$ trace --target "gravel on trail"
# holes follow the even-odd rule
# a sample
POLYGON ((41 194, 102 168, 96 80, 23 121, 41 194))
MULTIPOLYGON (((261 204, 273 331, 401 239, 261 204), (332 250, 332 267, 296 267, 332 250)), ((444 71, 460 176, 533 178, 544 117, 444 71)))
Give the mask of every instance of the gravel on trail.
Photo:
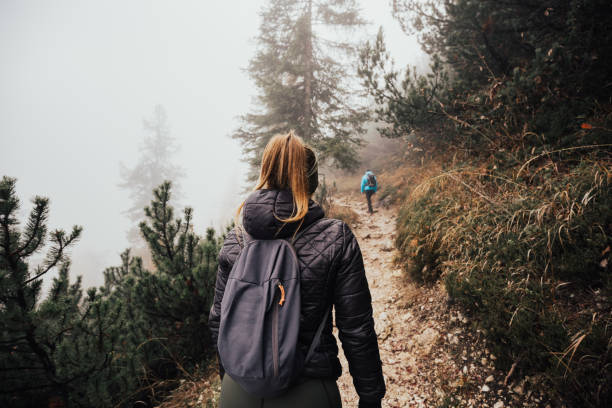
MULTIPOLYGON (((493 368, 496 357, 487 350, 482 332, 474 325, 456 308, 450 306, 447 295, 442 283, 428 287, 415 285, 407 279, 402 268, 394 263, 396 251, 394 243, 396 209, 377 208, 374 214, 368 215, 365 198, 355 195, 336 198, 333 204, 348 207, 358 215, 358 222, 350 226, 360 245, 372 297, 373 311, 387 391, 382 406, 395 408, 416 407, 422 408, 439 407, 550 407, 545 399, 531 385, 529 378, 516 382, 511 381, 504 385, 506 374, 493 368)), ((340 346, 340 358, 344 372, 338 381, 344 408, 358 407, 358 399, 348 369, 348 365, 340 346)))

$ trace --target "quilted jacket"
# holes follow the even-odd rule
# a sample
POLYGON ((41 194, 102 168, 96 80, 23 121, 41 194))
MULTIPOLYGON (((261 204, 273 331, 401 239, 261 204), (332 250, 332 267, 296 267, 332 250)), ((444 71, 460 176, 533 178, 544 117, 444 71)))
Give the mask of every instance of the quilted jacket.
MULTIPOLYGON (((335 321, 356 390, 360 398, 360 407, 379 407, 385 392, 385 387, 371 307, 371 297, 365 273, 361 252, 355 237, 347 225, 340 220, 324 218, 324 213, 319 205, 310 200, 308 211, 302 223, 298 222, 284 224, 277 219, 289 218, 293 208, 293 200, 290 190, 263 190, 254 191, 247 199, 243 208, 243 227, 253 239, 292 238, 296 232, 305 231, 293 243, 300 263, 301 281, 301 309, 299 345, 305 355, 328 308, 333 305, 335 321)), ((243 241, 240 226, 230 231, 220 252, 214 300, 209 317, 209 325, 213 339, 213 344, 217 344, 221 303, 228 275, 240 252, 243 241)), ((329 314, 318 346, 304 370, 304 377, 327 378, 338 378, 341 373, 336 340, 332 333, 332 315, 329 314)), ((223 367, 219 372, 223 376, 223 367)))

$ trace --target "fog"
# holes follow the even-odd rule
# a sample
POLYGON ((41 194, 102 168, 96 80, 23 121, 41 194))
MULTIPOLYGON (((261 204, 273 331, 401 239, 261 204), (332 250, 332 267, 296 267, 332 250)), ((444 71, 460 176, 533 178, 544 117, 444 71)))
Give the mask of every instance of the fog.
MULTIPOLYGON (((128 191, 120 188, 120 162, 131 168, 139 159, 139 147, 145 134, 141 120, 150 116, 158 103, 165 107, 172 135, 179 149, 172 162, 182 167, 186 175, 180 182, 183 194, 179 204, 193 206, 196 231, 202 234, 207 226, 221 227, 229 221, 245 188, 246 167, 240 160, 240 145, 228 136, 238 125, 237 117, 250 109, 256 90, 244 69, 254 52, 262 0, 201 1, 193 0, 169 1, 1 0, 0 8, 0 174, 17 178, 17 190, 22 206, 20 219, 25 220, 35 194, 51 198, 49 227, 70 230, 74 224, 84 226, 82 238, 71 251, 72 276, 83 275, 84 287, 102 284, 102 272, 106 267, 119 264, 119 253, 129 245, 125 234, 132 224, 124 213, 130 206, 128 191)), ((389 49, 400 65, 422 63, 424 58, 414 38, 407 37, 392 18, 389 2, 384 0, 360 0, 363 16, 371 22, 362 35, 374 36, 380 25, 384 26, 389 49)))

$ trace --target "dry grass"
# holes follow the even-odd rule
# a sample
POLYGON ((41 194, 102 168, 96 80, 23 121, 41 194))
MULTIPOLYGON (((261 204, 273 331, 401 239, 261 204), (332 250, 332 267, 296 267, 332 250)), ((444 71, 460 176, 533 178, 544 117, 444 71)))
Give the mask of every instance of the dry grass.
POLYGON ((217 407, 221 385, 218 373, 216 368, 216 364, 211 364, 202 375, 190 375, 180 381, 180 385, 167 397, 165 401, 155 407, 157 408, 182 408, 187 407, 210 408, 217 407))
POLYGON ((611 341, 612 316, 609 298, 605 298, 609 240, 610 228, 610 186, 612 179, 612 158, 601 153, 568 158, 536 156, 502 172, 496 171, 493 160, 453 167, 451 160, 438 160, 423 167, 420 176, 407 174, 405 169, 395 172, 390 179, 407 186, 396 243, 400 251, 400 261, 419 266, 419 271, 406 270, 418 278, 443 275, 450 294, 475 314, 497 343, 492 345, 508 367, 515 367, 517 373, 546 372, 559 391, 581 382, 586 376, 599 385, 588 391, 583 391, 582 397, 601 402, 609 390, 601 381, 609 364, 605 345, 611 341), (431 274, 431 268, 438 268, 438 274, 431 274), (536 334, 533 327, 541 328, 536 334))
POLYGON ((359 223, 359 217, 357 213, 349 207, 336 203, 332 203, 327 215, 328 218, 333 218, 341 220, 345 222, 349 226, 353 227, 359 223))

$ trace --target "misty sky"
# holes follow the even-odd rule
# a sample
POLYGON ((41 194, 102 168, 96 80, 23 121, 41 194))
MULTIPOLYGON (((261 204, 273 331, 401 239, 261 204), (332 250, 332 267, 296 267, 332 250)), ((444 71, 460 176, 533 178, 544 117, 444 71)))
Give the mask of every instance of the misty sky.
MULTIPOLYGON (((163 1, 127 0, 0 0, 0 174, 18 178, 17 191, 22 203, 22 221, 31 208, 30 200, 37 194, 51 198, 50 227, 68 230, 75 224, 84 226, 82 238, 72 251, 72 276, 83 275, 84 286, 101 285, 103 268, 120 263, 119 253, 128 246, 126 232, 131 223, 122 212, 130 207, 128 191, 120 189, 119 162, 132 168, 139 156, 138 148, 145 134, 142 119, 150 116, 156 103, 165 106, 172 134, 180 148, 173 161, 185 170, 186 177, 180 181, 183 193, 181 204, 193 206, 196 230, 202 234, 207 226, 218 227, 228 222, 241 199, 246 168, 240 161, 240 146, 228 136, 238 125, 236 117, 249 111, 256 90, 244 70, 255 49, 254 39, 260 22, 258 12, 264 0, 228 0, 224 1, 186 0, 163 1)), ((366 30, 372 37, 383 24, 390 51, 400 65, 422 63, 423 57, 414 39, 406 36, 392 18, 388 0, 360 0, 363 16, 372 23, 366 30)))

